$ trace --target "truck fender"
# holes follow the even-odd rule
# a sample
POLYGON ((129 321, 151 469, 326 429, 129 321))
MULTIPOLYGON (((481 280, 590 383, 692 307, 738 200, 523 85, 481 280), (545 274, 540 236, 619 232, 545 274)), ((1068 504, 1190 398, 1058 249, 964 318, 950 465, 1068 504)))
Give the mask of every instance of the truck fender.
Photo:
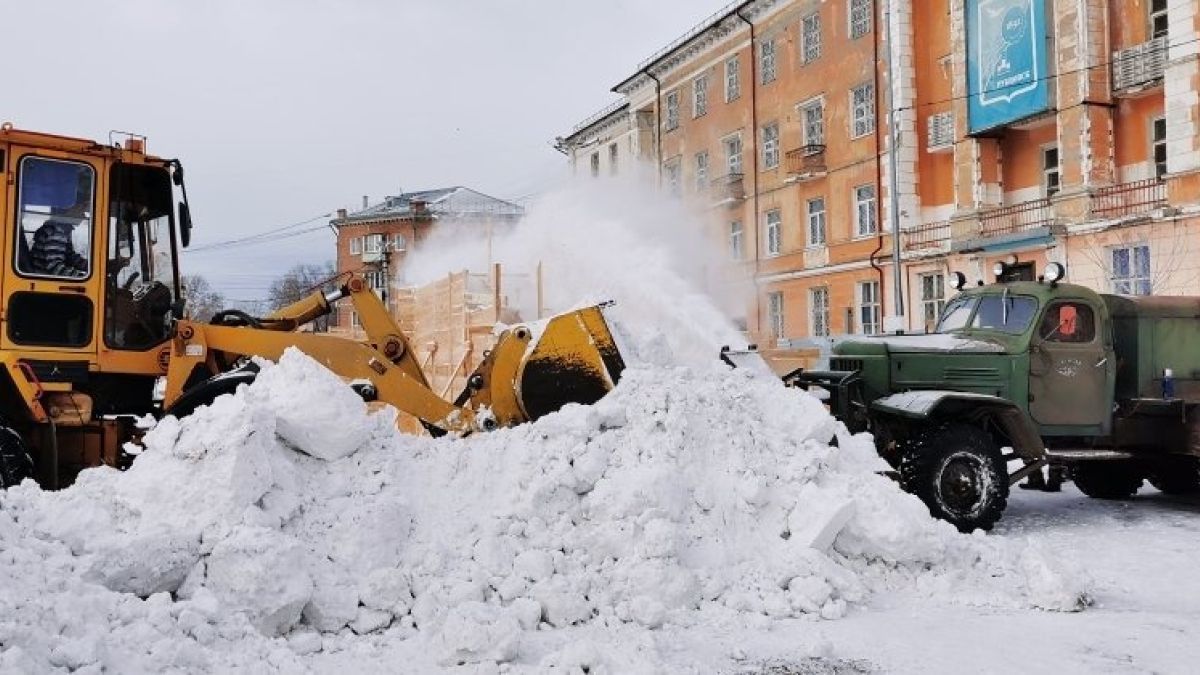
POLYGON ((1044 444, 1036 428, 1025 412, 1008 400, 992 395, 968 392, 937 390, 923 390, 897 393, 877 399, 870 404, 874 414, 899 417, 912 421, 955 418, 970 422, 982 422, 990 420, 1004 432, 1017 455, 1028 460, 1036 460, 1044 457, 1044 444))

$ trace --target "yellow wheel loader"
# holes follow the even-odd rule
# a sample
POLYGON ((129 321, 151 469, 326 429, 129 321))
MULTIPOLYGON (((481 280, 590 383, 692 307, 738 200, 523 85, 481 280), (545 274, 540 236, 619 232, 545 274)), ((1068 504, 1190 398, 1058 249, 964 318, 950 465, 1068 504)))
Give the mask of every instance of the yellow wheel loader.
POLYGON ((533 325, 508 327, 453 402, 440 398, 431 389, 408 340, 362 278, 350 273, 336 278, 333 291, 321 291, 261 318, 234 310, 220 312, 208 323, 186 320, 180 285, 179 252, 190 243, 192 224, 181 162, 145 154, 145 137, 130 136, 107 145, 88 140, 19 130, 6 123, 0 127, 0 215, 0 249, 5 255, 0 288, 0 489, 33 476, 44 486, 57 487, 71 481, 81 469, 102 464, 122 468, 131 460, 121 448, 137 436, 136 417, 166 414, 183 416, 254 379, 257 370, 249 356, 276 360, 289 346, 298 348, 346 380, 366 400, 384 402, 420 420, 429 433, 462 435, 530 421, 572 402, 592 404, 613 387, 624 365, 600 306, 576 310, 533 325), (296 330, 333 310, 334 303, 345 298, 354 305, 368 338, 363 342, 296 330), (155 401, 155 383, 165 377, 163 401, 155 401))

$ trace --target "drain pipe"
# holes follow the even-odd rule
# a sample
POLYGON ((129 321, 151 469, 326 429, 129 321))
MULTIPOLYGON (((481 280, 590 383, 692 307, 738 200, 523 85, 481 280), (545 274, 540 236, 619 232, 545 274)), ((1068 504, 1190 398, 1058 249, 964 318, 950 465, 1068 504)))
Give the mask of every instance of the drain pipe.
POLYGON ((661 113, 661 81, 651 73, 648 67, 641 72, 654 81, 655 87, 655 105, 654 109, 655 113, 654 136, 656 170, 657 182, 658 186, 661 187, 662 181, 662 139, 661 126, 662 122, 661 113))
POLYGON ((752 148, 751 159, 753 187, 752 200, 755 239, 754 240, 754 286, 756 327, 761 336, 762 328, 762 299, 759 290, 759 280, 761 268, 761 229, 759 219, 758 150, 758 132, 756 95, 757 85, 756 33, 754 24, 741 13, 749 1, 735 10, 735 15, 749 27, 751 43, 750 56, 750 84, 751 130, 752 148))
POLYGON ((902 289, 903 272, 901 266, 901 252, 898 185, 898 164, 899 134, 896 128, 895 115, 895 71, 894 54, 895 48, 890 20, 891 0, 886 0, 889 9, 885 22, 885 38, 887 43, 886 66, 888 85, 889 165, 890 172, 889 185, 890 220, 893 240, 893 252, 894 308, 897 319, 903 319, 905 312, 905 304, 902 289))
MULTIPOLYGON (((884 247, 882 224, 882 199, 876 199, 876 205, 878 222, 877 233, 877 245, 870 255, 870 264, 877 274, 879 288, 881 313, 886 304, 884 300, 885 276, 883 269, 877 262, 877 257, 884 247)), ((872 39, 874 57, 872 63, 874 77, 876 102, 877 111, 880 94, 879 61, 879 47, 878 32, 872 39)), ((874 141, 876 164, 876 177, 877 185, 882 187, 882 163, 880 159, 881 148, 878 130, 873 135, 874 141)), ((872 11, 874 16, 878 16, 878 2, 873 2, 872 11)), ((853 325, 847 325, 847 333, 853 333, 853 325)))

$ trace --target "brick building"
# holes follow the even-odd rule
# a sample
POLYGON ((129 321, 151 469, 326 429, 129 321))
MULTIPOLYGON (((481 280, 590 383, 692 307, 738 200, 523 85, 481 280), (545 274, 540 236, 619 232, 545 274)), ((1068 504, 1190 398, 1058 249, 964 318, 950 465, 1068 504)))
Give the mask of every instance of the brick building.
POLYGON ((1014 275, 1035 275, 1048 260, 1067 264, 1069 279, 1109 292, 1200 294, 1200 244, 1196 219, 1200 204, 1200 31, 1200 0, 804 0, 749 0, 730 5, 645 61, 613 90, 621 98, 559 139, 577 171, 601 177, 646 161, 664 190, 711 206, 707 235, 728 250, 731 261, 723 282, 746 287, 747 307, 729 309, 764 346, 822 343, 826 335, 929 328, 947 295, 947 272, 962 271, 972 279, 989 279, 993 262, 1006 261, 1014 275), (893 250, 899 250, 900 274, 895 274, 893 250))
MULTIPOLYGON (((463 226, 482 239, 513 225, 524 215, 524 209, 519 205, 495 198, 464 187, 450 187, 440 189, 406 193, 387 197, 377 204, 369 205, 365 196, 362 210, 350 213, 342 208, 331 222, 337 233, 337 249, 336 266, 339 273, 349 271, 361 272, 374 289, 388 298, 389 308, 395 313, 393 298, 384 291, 405 284, 405 261, 411 250, 431 235, 438 227, 463 226)), ((337 328, 343 330, 358 328, 356 314, 348 309, 338 312, 337 328)))

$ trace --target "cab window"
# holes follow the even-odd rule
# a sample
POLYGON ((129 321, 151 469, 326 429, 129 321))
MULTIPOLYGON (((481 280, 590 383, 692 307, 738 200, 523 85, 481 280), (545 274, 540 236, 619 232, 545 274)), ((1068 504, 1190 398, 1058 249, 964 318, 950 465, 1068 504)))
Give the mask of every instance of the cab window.
POLYGON ((20 161, 17 221, 16 269, 21 275, 66 280, 81 280, 91 276, 91 259, 95 173, 89 164, 31 156, 27 156, 20 161))
POLYGON ((169 326, 169 315, 174 299, 174 268, 169 236, 172 229, 172 191, 170 177, 164 168, 140 165, 116 164, 110 174, 109 237, 106 271, 105 343, 114 348, 140 350, 155 346, 167 338, 169 326))
POLYGON ((1096 331, 1094 313, 1090 306, 1077 302, 1061 302, 1050 305, 1045 312, 1038 333, 1046 342, 1071 343, 1090 343, 1095 339, 1096 331))

